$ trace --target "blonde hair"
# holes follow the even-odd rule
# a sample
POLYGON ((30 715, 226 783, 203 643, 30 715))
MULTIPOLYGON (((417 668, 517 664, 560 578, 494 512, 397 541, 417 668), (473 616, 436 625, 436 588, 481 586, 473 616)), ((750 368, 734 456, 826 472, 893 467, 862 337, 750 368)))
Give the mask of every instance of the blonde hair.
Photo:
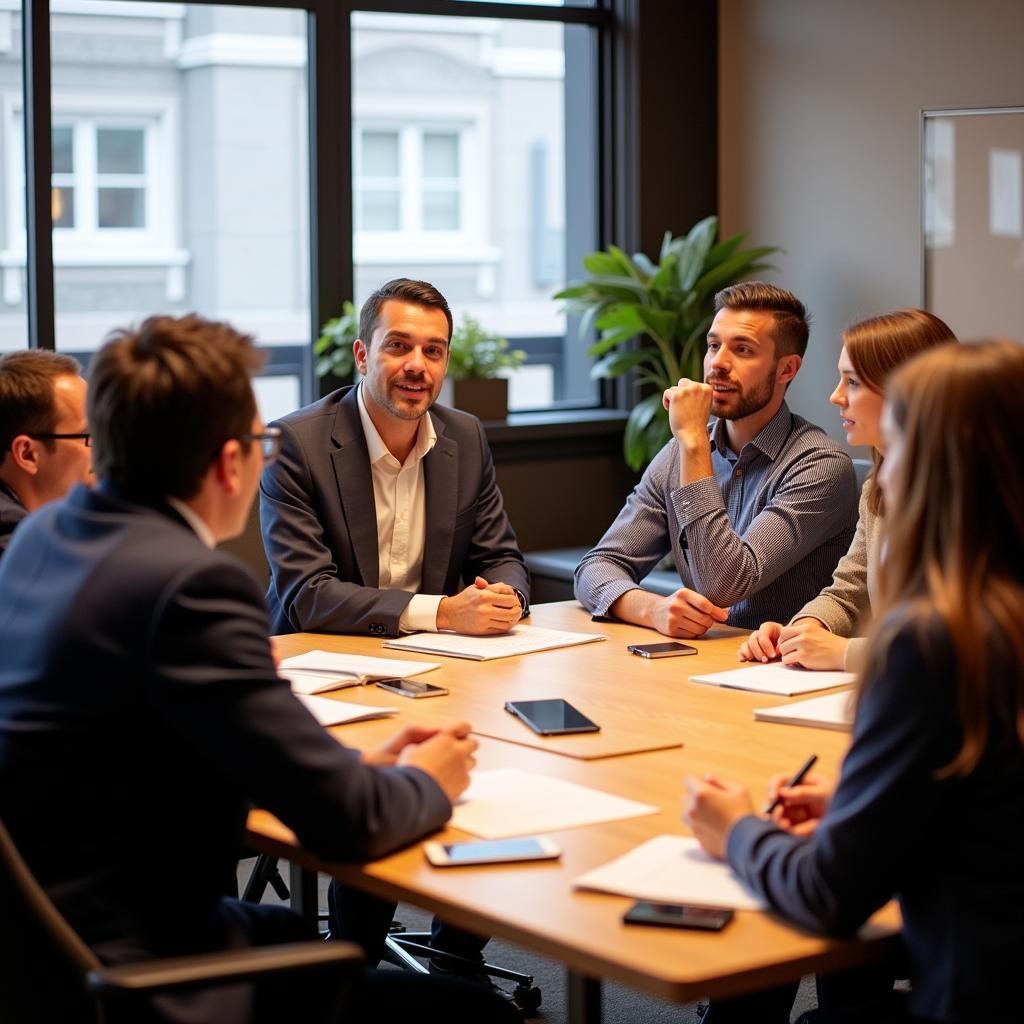
POLYGON ((948 635, 954 652, 956 701, 963 732, 962 748, 941 773, 966 775, 976 767, 991 741, 1024 743, 1024 422, 1019 415, 1024 389, 1024 348, 1009 341, 991 341, 973 344, 943 346, 920 355, 895 374, 887 386, 888 410, 902 437, 901 468, 889 491, 890 508, 882 527, 886 554, 880 567, 880 606, 869 675, 876 675, 896 634, 910 623, 927 632, 935 625, 948 635), (1014 668, 999 677, 991 672, 993 654, 1014 668))

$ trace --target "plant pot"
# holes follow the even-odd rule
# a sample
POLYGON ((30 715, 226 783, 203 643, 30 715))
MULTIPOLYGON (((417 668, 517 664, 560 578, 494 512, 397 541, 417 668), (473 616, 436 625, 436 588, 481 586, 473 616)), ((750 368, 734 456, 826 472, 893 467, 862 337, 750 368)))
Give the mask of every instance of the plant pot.
POLYGON ((508 380, 504 378, 481 379, 483 378, 452 379, 448 378, 444 382, 439 399, 440 403, 472 414, 483 420, 503 420, 507 418, 508 410, 508 380))

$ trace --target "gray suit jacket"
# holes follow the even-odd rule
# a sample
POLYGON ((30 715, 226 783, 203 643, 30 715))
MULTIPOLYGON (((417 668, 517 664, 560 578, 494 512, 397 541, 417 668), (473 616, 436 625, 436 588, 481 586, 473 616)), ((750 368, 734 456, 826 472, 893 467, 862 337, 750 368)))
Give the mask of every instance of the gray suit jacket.
MULTIPOLYGON (((400 618, 413 595, 408 591, 379 588, 378 539, 371 469, 354 387, 343 388, 277 422, 283 433, 282 454, 264 471, 260 488, 261 528, 272 575, 267 597, 274 632, 314 631, 398 636, 400 618)), ((528 597, 528 574, 497 487, 491 454, 478 419, 465 413, 437 406, 430 411, 438 441, 424 460, 426 531, 421 589, 422 593, 452 595, 476 575, 511 585, 528 597)))

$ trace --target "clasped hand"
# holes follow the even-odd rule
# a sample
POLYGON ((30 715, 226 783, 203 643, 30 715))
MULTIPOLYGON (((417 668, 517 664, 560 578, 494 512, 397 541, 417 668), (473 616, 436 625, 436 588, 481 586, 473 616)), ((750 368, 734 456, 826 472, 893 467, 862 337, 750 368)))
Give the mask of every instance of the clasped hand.
POLYGON ((441 728, 433 728, 415 725, 405 727, 382 746, 363 755, 364 763, 378 767, 392 767, 396 765, 415 767, 430 775, 453 804, 469 785, 470 773, 476 764, 474 753, 479 743, 471 737, 471 725, 467 722, 458 722, 441 728))
POLYGON ((481 577, 476 577, 475 582, 456 595, 443 598, 438 607, 436 622, 438 629, 447 629, 470 635, 490 635, 508 632, 522 617, 522 608, 515 590, 506 583, 489 583, 481 577))
POLYGON ((786 665, 798 665, 811 670, 840 670, 844 668, 846 650, 849 642, 847 638, 836 636, 816 619, 803 618, 788 626, 775 622, 765 622, 742 643, 739 652, 739 660, 765 662, 778 658, 786 665))

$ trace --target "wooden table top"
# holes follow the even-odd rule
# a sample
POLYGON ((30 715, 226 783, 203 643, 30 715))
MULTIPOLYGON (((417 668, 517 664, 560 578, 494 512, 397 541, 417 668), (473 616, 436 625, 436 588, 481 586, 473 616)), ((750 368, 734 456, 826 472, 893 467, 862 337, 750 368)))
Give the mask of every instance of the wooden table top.
MULTIPOLYGON (((607 641, 487 662, 405 655, 382 647, 379 638, 301 634, 278 638, 282 657, 313 649, 444 662, 422 678, 450 689, 449 696, 413 701, 374 687, 347 688, 337 693, 342 700, 399 707, 398 718, 336 727, 334 733, 347 745, 366 749, 382 742, 404 724, 468 720, 480 728, 479 768, 512 767, 571 781, 661 807, 659 814, 550 833, 564 853, 558 862, 437 869, 426 863, 419 843, 370 865, 324 863, 295 846, 291 832, 263 810, 250 815, 250 842, 256 848, 330 874, 383 897, 403 899, 444 915, 452 924, 519 943, 591 977, 616 980, 661 997, 681 1001, 759 989, 816 970, 838 969, 876 959, 892 945, 899 922, 895 907, 884 908, 862 931, 860 940, 827 940, 785 923, 774 914, 744 911, 721 933, 623 926, 620 920, 631 899, 573 890, 573 880, 658 834, 689 832, 680 820, 683 776, 708 770, 748 786, 759 803, 770 774, 794 771, 812 751, 819 756, 818 770, 835 775, 849 740, 845 733, 753 721, 753 708, 787 703, 791 700, 689 682, 689 675, 735 667, 741 632, 722 627, 694 643, 698 655, 649 661, 627 653, 626 644, 658 640, 651 631, 619 623, 596 623, 573 601, 533 607, 533 625, 606 634, 607 641), (616 736, 649 727, 658 737, 670 736, 683 746, 637 753, 558 756, 584 737, 539 738, 502 710, 505 700, 564 697, 616 736)), ((448 841, 467 837, 451 826, 433 837, 448 841)))

